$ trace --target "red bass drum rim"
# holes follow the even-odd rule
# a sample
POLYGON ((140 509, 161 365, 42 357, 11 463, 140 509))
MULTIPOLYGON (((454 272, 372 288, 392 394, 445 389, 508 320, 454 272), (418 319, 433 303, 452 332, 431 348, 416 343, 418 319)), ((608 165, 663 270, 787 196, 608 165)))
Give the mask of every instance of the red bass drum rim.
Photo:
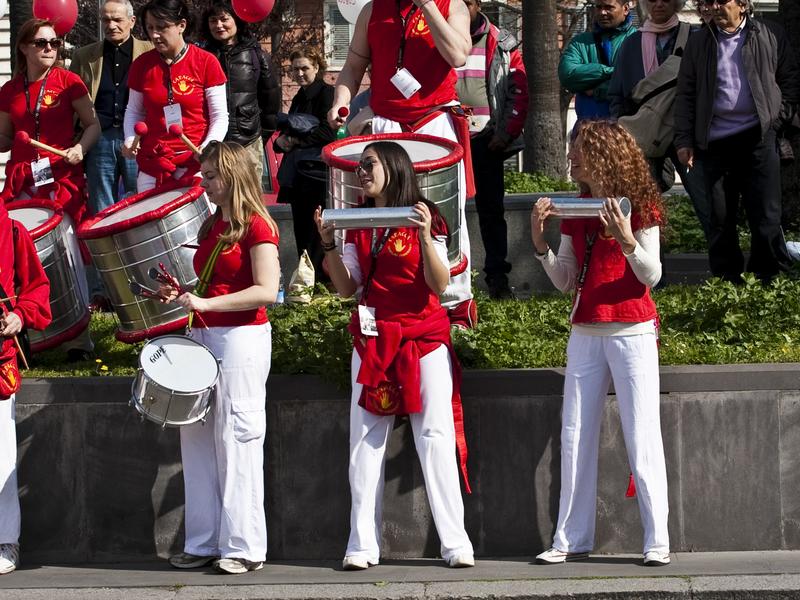
POLYGON ((25 226, 19 219, 15 219, 10 213, 14 210, 33 208, 40 208, 49 210, 53 212, 53 216, 45 222, 32 230, 28 230, 30 237, 35 241, 54 230, 63 221, 63 210, 52 201, 35 199, 15 200, 5 205, 5 208, 8 213, 10 218, 25 226))
POLYGON ((78 229, 78 238, 83 240, 103 238, 129 230, 133 228, 162 218, 168 215, 178 208, 195 201, 203 195, 204 189, 196 184, 188 187, 185 193, 157 208, 146 213, 109 225, 93 228, 93 226, 107 217, 148 198, 178 189, 187 187, 176 182, 137 194, 122 200, 108 207, 96 215, 85 220, 78 229))
POLYGON ((391 141, 404 140, 430 143, 447 148, 450 152, 447 156, 437 159, 414 162, 411 156, 415 173, 425 173, 453 166, 464 158, 464 150, 460 144, 445 138, 425 134, 409 133, 385 133, 350 137, 327 144, 322 150, 322 160, 331 167, 346 171, 354 171, 358 163, 355 161, 334 155, 333 153, 340 148, 348 145, 360 143, 368 143, 378 141, 391 141))

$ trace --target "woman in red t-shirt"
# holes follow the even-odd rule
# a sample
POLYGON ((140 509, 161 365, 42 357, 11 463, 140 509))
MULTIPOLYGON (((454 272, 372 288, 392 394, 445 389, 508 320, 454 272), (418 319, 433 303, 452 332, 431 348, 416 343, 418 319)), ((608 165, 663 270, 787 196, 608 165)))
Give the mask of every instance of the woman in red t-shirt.
POLYGON ((221 363, 215 401, 206 423, 183 426, 180 431, 185 488, 185 550, 169 559, 175 568, 196 568, 212 563, 223 573, 241 573, 262 568, 267 553, 267 533, 264 509, 263 448, 266 431, 266 383, 271 361, 271 329, 264 306, 275 302, 279 288, 278 227, 262 205, 261 188, 247 151, 237 143, 209 143, 201 157, 202 186, 217 210, 201 227, 194 266, 201 280, 193 292, 181 292, 167 285, 159 290, 165 301, 175 301, 195 314, 191 337, 207 346, 221 363), (204 279, 201 274, 210 269, 210 275, 204 279))
MULTIPOLYGON (((6 182, 0 197, 4 203, 27 197, 52 199, 64 212, 70 262, 75 271, 82 303, 88 307, 89 295, 84 266, 75 232, 75 225, 81 221, 86 205, 83 156, 96 142, 101 131, 87 88, 77 75, 56 65, 62 41, 56 34, 49 20, 31 19, 20 28, 16 49, 16 74, 0 90, 0 151, 12 150, 6 169, 6 182), (25 132, 30 138, 67 152, 65 158, 38 148, 15 137, 17 132, 25 132), (77 142, 73 124, 76 114, 83 127, 77 142)), ((90 356, 93 346, 87 328, 63 345, 69 361, 83 360, 90 356)))
POLYGON ((190 151, 181 139, 169 133, 170 125, 177 124, 181 126, 186 137, 201 150, 212 141, 224 140, 228 127, 228 117, 226 93, 226 77, 218 60, 211 54, 183 39, 190 29, 191 18, 189 10, 184 0, 151 0, 140 9, 140 18, 154 49, 139 56, 131 65, 128 77, 130 92, 124 122, 126 140, 122 153, 129 158, 136 157, 140 172, 137 181, 138 192, 151 189, 170 178, 192 178, 198 171, 197 157, 190 151), (138 121, 146 122, 148 133, 140 139, 140 147, 133 149, 135 126, 138 121))
POLYGON ((0 90, 0 152, 11 150, 10 159, 6 166, 6 183, 2 193, 3 200, 7 202, 16 199, 21 195, 53 198, 78 223, 85 208, 83 157, 99 138, 100 128, 87 88, 77 75, 56 65, 63 40, 57 37, 50 21, 42 19, 30 19, 20 29, 16 45, 16 73, 0 90), (31 138, 65 151, 66 157, 61 157, 14 138, 17 132, 24 132, 31 138), (76 144, 73 124, 75 115, 79 117, 83 130, 76 144), (47 180, 43 163, 49 161, 53 182, 44 184, 38 182, 47 180))
POLYGON ((355 346, 351 364, 352 387, 350 434, 351 531, 343 563, 344 570, 365 569, 379 562, 380 550, 384 458, 395 415, 408 413, 424 477, 431 509, 441 543, 441 555, 450 567, 466 567, 474 565, 473 548, 464 527, 464 511, 455 451, 458 446, 463 474, 466 461, 459 389, 460 369, 451 348, 449 319, 438 298, 449 281, 446 225, 434 206, 421 195, 410 157, 396 142, 375 142, 365 147, 356 170, 370 207, 411 206, 416 214, 407 227, 357 230, 346 238, 342 257, 337 253, 332 225, 323 225, 319 208, 314 215, 326 254, 331 279, 341 296, 351 296, 361 287, 360 303, 350 324, 355 346))
POLYGON ((627 451, 637 494, 644 533, 643 561, 645 566, 662 566, 669 563, 668 504, 666 470, 660 423, 660 403, 656 308, 649 291, 660 280, 659 231, 663 210, 660 195, 643 153, 632 136, 618 124, 605 121, 584 121, 577 126, 577 136, 570 150, 571 176, 594 197, 608 198, 597 218, 566 220, 561 223, 561 239, 557 255, 552 252, 544 236, 544 222, 556 213, 549 198, 538 200, 531 213, 532 239, 538 258, 555 286, 563 292, 574 292, 571 333, 567 349, 561 441, 561 489, 558 521, 552 547, 537 556, 537 563, 552 564, 587 558, 595 542, 597 465, 600 428, 609 385, 613 381, 627 451), (632 204, 631 214, 625 217, 615 197, 628 196, 632 204))

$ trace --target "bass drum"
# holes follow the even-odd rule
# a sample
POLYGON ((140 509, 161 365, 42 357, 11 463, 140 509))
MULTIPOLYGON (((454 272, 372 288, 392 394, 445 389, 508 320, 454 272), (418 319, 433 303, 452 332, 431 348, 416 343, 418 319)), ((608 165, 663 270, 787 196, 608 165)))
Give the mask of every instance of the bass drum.
POLYGON ((10 217, 25 226, 34 242, 39 259, 50 282, 50 306, 53 320, 44 331, 29 330, 29 336, 32 352, 39 352, 52 348, 75 338, 85 330, 90 320, 88 304, 81 289, 78 268, 83 269, 79 252, 75 238, 68 233, 62 210, 50 201, 38 199, 13 201, 5 206, 10 217))
POLYGON ((199 229, 210 213, 209 204, 201 186, 188 187, 164 187, 135 195, 109 207, 83 223, 77 234, 85 243, 109 294, 109 298, 120 322, 116 336, 120 341, 132 343, 181 329, 186 325, 188 318, 186 311, 176 303, 164 304, 154 300, 137 297, 130 290, 130 282, 137 282, 148 287, 158 286, 149 278, 149 270, 162 264, 178 279, 182 286, 193 287, 197 279, 192 263, 199 229))

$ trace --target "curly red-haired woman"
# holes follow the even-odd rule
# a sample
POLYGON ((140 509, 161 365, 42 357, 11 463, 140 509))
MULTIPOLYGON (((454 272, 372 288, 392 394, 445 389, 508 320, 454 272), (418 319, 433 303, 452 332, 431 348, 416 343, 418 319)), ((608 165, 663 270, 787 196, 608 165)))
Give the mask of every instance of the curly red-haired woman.
POLYGON ((588 557, 595 538, 596 490, 599 435, 605 399, 613 379, 627 451, 636 487, 644 534, 644 564, 651 567, 669 564, 667 476, 660 427, 660 399, 656 308, 649 291, 660 279, 659 230, 663 212, 660 195, 644 157, 635 140, 618 123, 589 121, 581 124, 570 152, 571 174, 591 196, 607 198, 597 218, 563 220, 558 254, 553 254, 544 237, 544 221, 555 212, 548 198, 539 199, 531 212, 532 240, 539 260, 555 286, 563 292, 576 292, 571 316, 572 330, 567 349, 561 441, 561 490, 558 522, 552 546, 536 558, 538 563, 551 564, 588 557), (626 196, 632 201, 632 213, 625 217, 615 197, 626 196))

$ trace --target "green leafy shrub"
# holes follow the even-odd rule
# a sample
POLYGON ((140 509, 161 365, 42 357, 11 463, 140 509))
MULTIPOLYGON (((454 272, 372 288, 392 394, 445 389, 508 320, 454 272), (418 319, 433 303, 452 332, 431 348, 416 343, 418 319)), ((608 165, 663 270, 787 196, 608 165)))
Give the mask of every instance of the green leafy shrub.
MULTIPOLYGON (((672 286, 653 293, 661 318, 661 364, 708 364, 776 362, 800 362, 800 281, 782 276, 766 287, 748 274, 743 285, 738 287, 714 278, 700 286, 672 286)), ((454 333, 455 349, 465 369, 491 369, 557 367, 564 366, 566 345, 570 330, 569 322, 570 298, 560 294, 541 294, 526 300, 492 300, 478 291, 480 321, 476 329, 454 333)), ((272 373, 318 375, 342 388, 349 386, 349 370, 352 342, 347 327, 354 302, 343 299, 319 289, 313 303, 308 305, 283 305, 269 309, 273 327, 272 373)), ((93 315, 92 330, 97 355, 114 375, 134 374, 141 344, 131 346, 114 341, 115 320, 109 315, 93 315)), ((94 361, 65 366, 63 351, 53 350, 36 356, 36 367, 29 375, 38 376, 94 375, 98 370, 94 361)))
POLYGON ((511 170, 504 170, 504 188, 507 193, 535 193, 559 191, 567 191, 576 189, 576 186, 571 182, 566 180, 553 178, 541 173, 523 173, 511 170))

